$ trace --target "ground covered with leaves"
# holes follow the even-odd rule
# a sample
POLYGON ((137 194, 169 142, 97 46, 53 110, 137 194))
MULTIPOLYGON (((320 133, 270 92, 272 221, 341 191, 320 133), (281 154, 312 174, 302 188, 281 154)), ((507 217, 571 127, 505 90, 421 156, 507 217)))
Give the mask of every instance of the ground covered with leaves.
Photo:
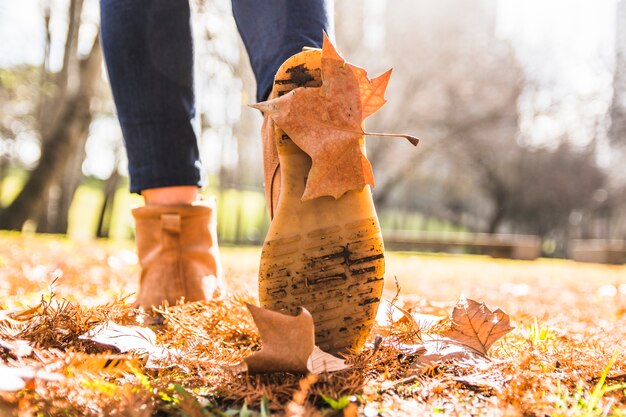
POLYGON ((260 337, 245 303, 255 303, 255 283, 259 250, 235 248, 222 251, 231 293, 223 300, 163 308, 161 321, 135 310, 129 305, 136 287, 138 268, 131 243, 75 242, 57 238, 4 234, 0 236, 0 416, 24 415, 61 416, 256 416, 283 415, 364 416, 427 415, 585 416, 626 415, 626 267, 594 265, 552 260, 528 262, 496 260, 487 257, 402 254, 388 253, 387 296, 370 342, 363 351, 347 357, 348 369, 313 375, 281 373, 258 375, 237 372, 233 366, 260 347, 260 337), (428 361, 424 346, 437 335, 449 334, 455 323, 449 318, 458 299, 463 297, 485 303, 491 311, 499 307, 509 314, 512 330, 488 347, 487 356, 463 355, 428 361), (88 337, 106 322, 137 330, 148 343, 171 355, 161 357, 152 353, 125 352, 88 337))

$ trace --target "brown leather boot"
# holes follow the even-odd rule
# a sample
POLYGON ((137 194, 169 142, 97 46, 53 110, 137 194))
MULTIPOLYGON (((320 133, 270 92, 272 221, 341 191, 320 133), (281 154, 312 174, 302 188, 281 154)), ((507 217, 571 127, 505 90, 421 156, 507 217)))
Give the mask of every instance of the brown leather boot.
POLYGON ((136 303, 140 307, 149 309, 153 306, 158 306, 165 302, 172 305, 184 297, 185 301, 208 300, 218 296, 223 287, 216 234, 215 205, 214 200, 196 202, 190 205, 153 205, 136 208, 132 211, 136 224, 136 241, 141 269, 140 286, 136 303))
MULTIPOLYGON (((259 296, 262 307, 294 314, 301 305, 311 312, 315 323, 316 344, 323 350, 333 353, 341 353, 351 349, 359 349, 366 340, 375 318, 383 288, 384 266, 383 242, 369 186, 360 191, 351 191, 339 198, 325 197, 301 202, 312 160, 266 115, 262 131, 264 146, 266 195, 272 220, 262 251, 259 275, 259 296)), ((321 50, 308 50, 289 58, 277 72, 271 99, 298 87, 319 87, 321 83, 321 50)))

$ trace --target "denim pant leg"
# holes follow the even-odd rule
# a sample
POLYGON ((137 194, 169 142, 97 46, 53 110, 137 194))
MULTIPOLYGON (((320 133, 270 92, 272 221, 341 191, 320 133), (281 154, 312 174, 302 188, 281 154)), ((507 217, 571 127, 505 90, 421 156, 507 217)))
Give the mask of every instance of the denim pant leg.
POLYGON ((257 81, 257 100, 262 101, 267 98, 271 90, 275 73, 283 62, 291 56, 301 51, 304 46, 315 47, 322 47, 323 31, 329 32, 332 24, 332 1, 328 0, 232 0, 233 14, 250 59, 251 65, 257 81))
POLYGON ((177 185, 199 185, 201 176, 197 139, 191 122, 195 115, 193 84, 193 60, 189 0, 101 0, 101 20, 102 42, 107 69, 129 160, 130 187, 132 192, 139 192, 145 189, 177 185))
MULTIPOLYGON (((145 189, 175 185, 199 185, 201 176, 197 140, 191 121, 195 115, 193 87, 193 59, 189 5, 188 0, 101 0, 101 26, 104 55, 128 156, 131 191, 138 192, 145 189)), ((233 13, 246 47, 257 82, 257 100, 264 100, 271 90, 274 74, 285 59, 301 50, 303 46, 321 47, 323 30, 329 30, 332 11, 325 0, 233 0, 233 13)))

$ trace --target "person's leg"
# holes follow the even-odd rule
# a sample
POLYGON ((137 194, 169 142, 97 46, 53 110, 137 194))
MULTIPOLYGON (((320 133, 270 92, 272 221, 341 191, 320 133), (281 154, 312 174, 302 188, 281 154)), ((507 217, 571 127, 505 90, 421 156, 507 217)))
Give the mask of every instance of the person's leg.
POLYGON ((166 302, 172 303, 183 297, 188 301, 210 299, 217 289, 220 273, 216 235, 214 204, 210 202, 196 202, 201 175, 197 142, 192 122, 195 115, 193 87, 193 60, 189 0, 101 0, 101 24, 103 49, 114 98, 128 156, 131 191, 142 194, 147 205, 133 210, 136 223, 136 238, 140 263, 142 268, 137 304, 146 308, 166 302))
POLYGON ((146 189, 141 193, 145 201, 146 205, 165 205, 186 204, 190 204, 197 200, 199 192, 197 186, 172 186, 168 187, 161 187, 146 189))
POLYGON ((193 60, 189 0, 101 0, 101 15, 102 43, 108 73, 128 155, 131 192, 139 193, 152 188, 176 186, 197 186, 200 181, 200 166, 197 142, 192 123, 195 114, 193 84, 193 60))
POLYGON ((272 88, 274 76, 281 65, 287 58, 301 51, 305 47, 314 47, 321 48, 323 39, 323 32, 332 32, 333 13, 331 0, 232 0, 233 15, 249 56, 251 65, 257 81, 257 100, 262 101, 267 98, 272 88))

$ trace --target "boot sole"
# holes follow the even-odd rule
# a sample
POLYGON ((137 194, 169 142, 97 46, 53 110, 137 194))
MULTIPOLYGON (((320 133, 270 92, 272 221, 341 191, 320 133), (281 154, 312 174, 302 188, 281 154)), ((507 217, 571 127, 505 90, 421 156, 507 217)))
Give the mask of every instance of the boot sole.
MULTIPOLYGON (((383 242, 369 186, 360 191, 351 191, 336 200, 332 197, 323 197, 301 202, 308 173, 311 167, 311 159, 279 128, 275 126, 274 135, 280 162, 280 192, 273 219, 262 250, 259 280, 259 296, 262 307, 295 315, 301 305, 310 311, 314 319, 316 344, 323 350, 333 353, 344 353, 350 350, 357 350, 365 343, 374 321, 383 289, 384 273, 384 259, 383 242)), ((296 55, 285 62, 276 75, 273 95, 277 96, 299 86, 317 86, 321 85, 320 66, 320 50, 310 50, 296 55)))

